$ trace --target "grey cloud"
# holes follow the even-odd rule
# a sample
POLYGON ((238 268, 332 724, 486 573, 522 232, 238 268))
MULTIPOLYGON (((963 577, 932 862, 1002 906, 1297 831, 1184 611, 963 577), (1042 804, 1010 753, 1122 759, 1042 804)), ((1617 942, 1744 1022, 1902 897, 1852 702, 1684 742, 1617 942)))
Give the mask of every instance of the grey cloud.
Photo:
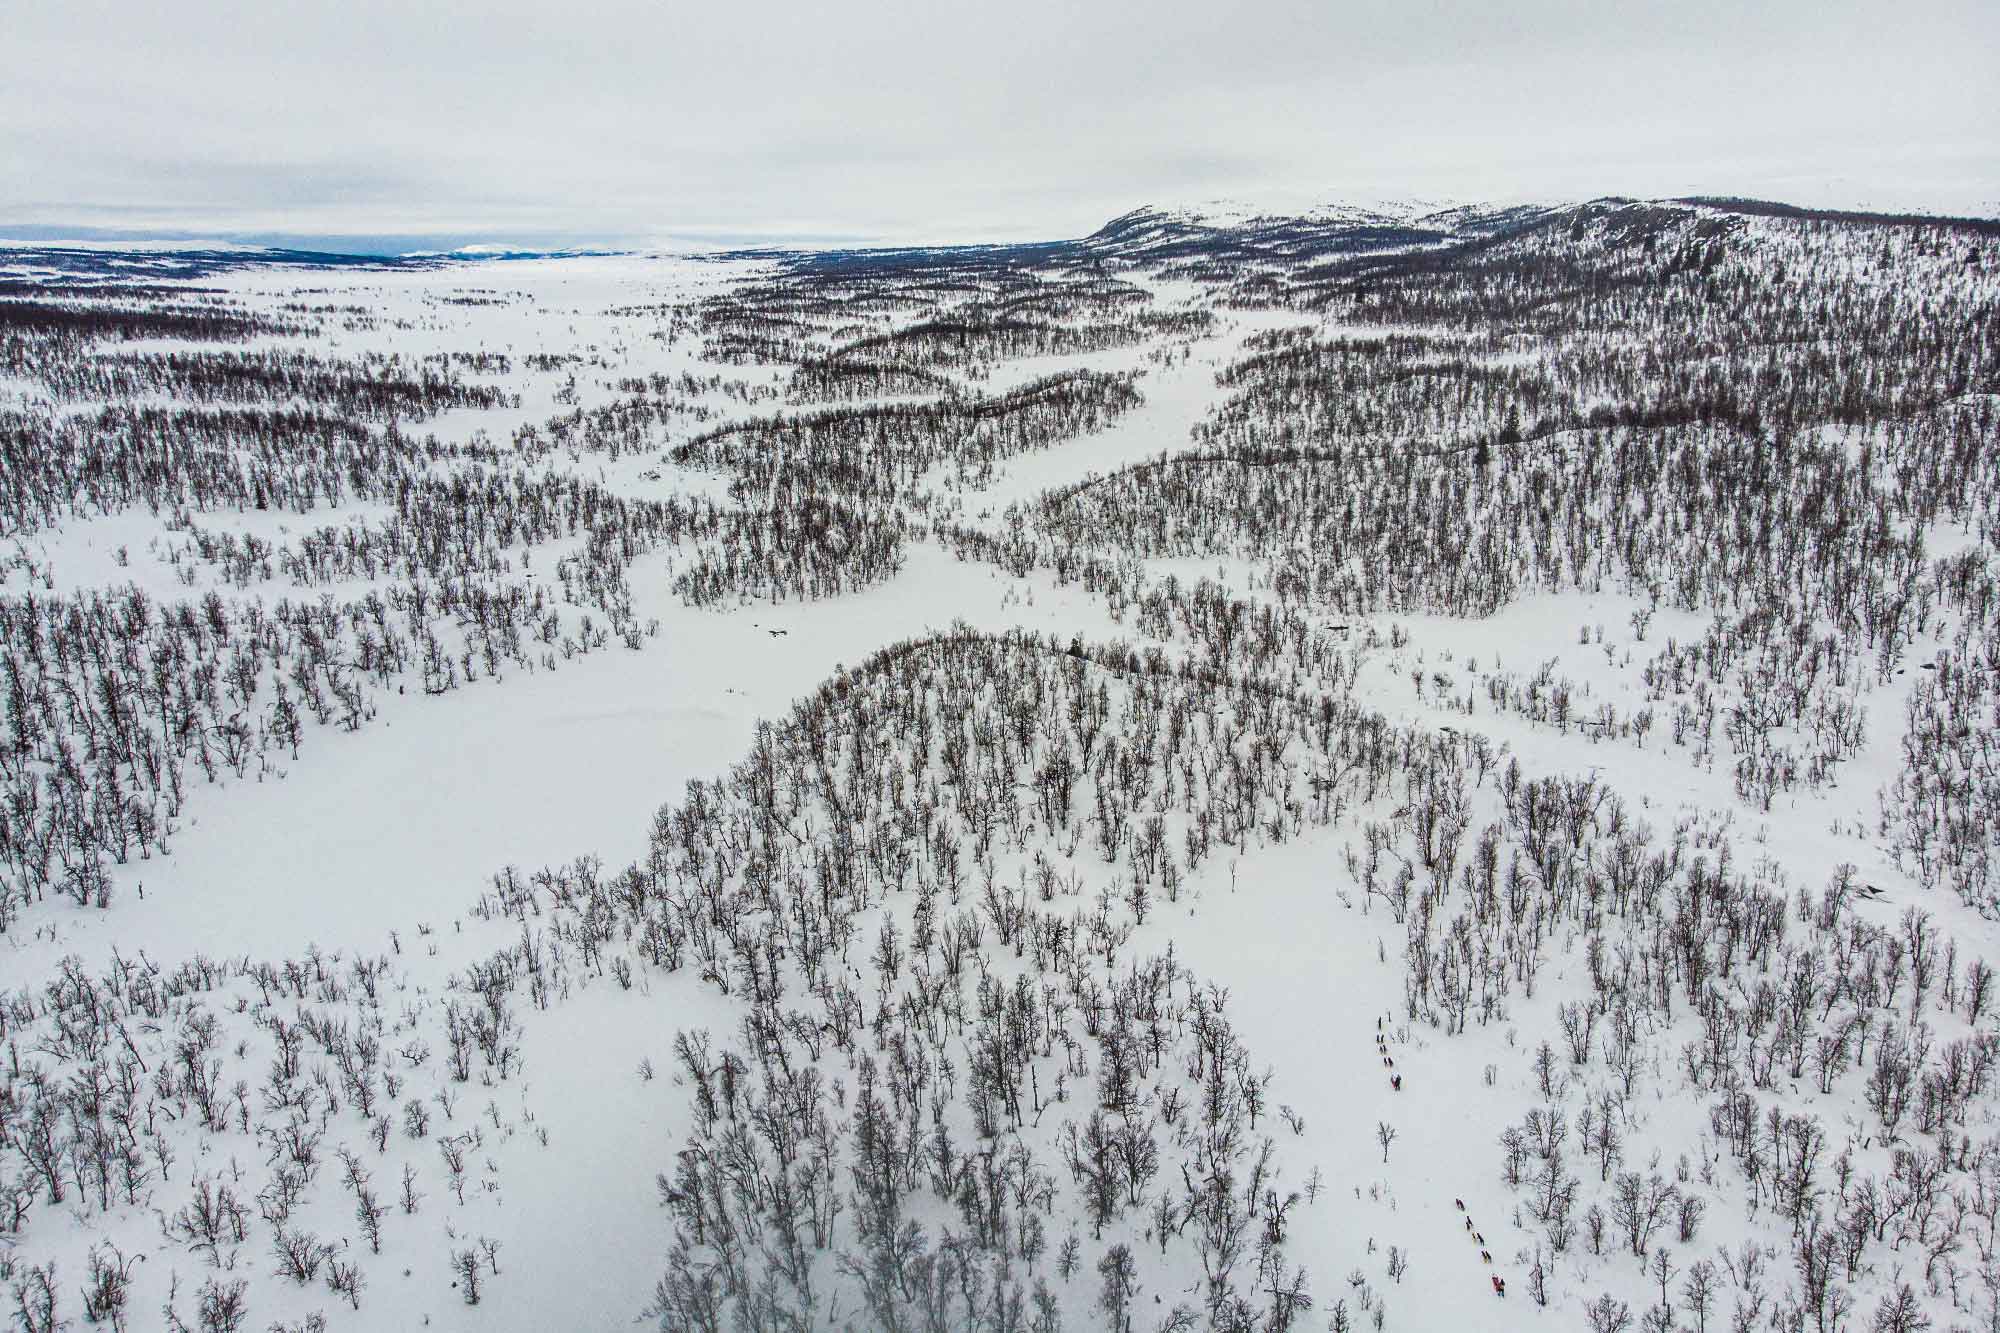
POLYGON ((728 5, 311 0, 264 6, 88 0, 61 6, 28 1, 11 12, 0 54, 0 233, 11 223, 190 226, 239 231, 587 235, 622 241, 657 236, 776 234, 925 239, 1074 234, 1136 203, 1246 193, 1541 197, 1700 190, 1778 194, 1806 202, 1991 210, 2000 199, 2000 100, 1992 92, 2000 16, 1970 0, 1756 0, 1642 4, 1596 0, 1210 0, 1023 0, 1011 5, 881 0, 846 6, 753 0, 728 5))

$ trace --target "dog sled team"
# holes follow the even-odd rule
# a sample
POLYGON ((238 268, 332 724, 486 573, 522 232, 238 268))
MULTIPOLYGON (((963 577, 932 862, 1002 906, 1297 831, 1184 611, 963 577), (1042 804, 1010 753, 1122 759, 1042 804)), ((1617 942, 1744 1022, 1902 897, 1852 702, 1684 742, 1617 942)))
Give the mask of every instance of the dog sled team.
MULTIPOLYGON (((1391 1090, 1401 1091, 1402 1075, 1396 1072, 1393 1057, 1389 1054, 1384 1018, 1377 1017, 1377 1048, 1385 1068, 1390 1071, 1391 1090)), ((1490 1268, 1494 1262, 1483 1235, 1474 1224, 1462 1199, 1455 1199, 1456 1208, 1464 1215, 1464 1229, 1477 1248, 1482 1262, 1490 1268)), ((1490 1273, 1489 1278, 1496 1297, 1504 1298, 1506 1293, 1505 1280, 1497 1273, 1490 1273)))

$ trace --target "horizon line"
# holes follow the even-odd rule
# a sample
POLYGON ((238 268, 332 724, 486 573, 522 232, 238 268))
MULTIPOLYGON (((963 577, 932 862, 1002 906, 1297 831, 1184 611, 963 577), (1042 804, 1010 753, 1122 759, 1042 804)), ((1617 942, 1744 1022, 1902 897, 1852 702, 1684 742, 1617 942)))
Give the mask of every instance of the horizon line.
MULTIPOLYGON (((806 229, 784 232, 699 227, 647 237, 621 232, 592 233, 527 229, 515 232, 464 229, 365 231, 333 231, 123 226, 0 221, 0 250, 35 249, 151 250, 160 253, 196 253, 232 250, 386 260, 628 256, 670 254, 696 257, 800 251, 991 248, 1071 242, 1085 237, 1046 236, 1008 240, 919 240, 899 238, 890 233, 806 229)), ((2000 225, 2000 204, 1989 213, 1956 213, 1910 209, 1832 208, 1731 193, 1691 193, 1653 197, 1615 194, 1542 201, 1541 207, 1555 209, 1604 202, 1641 202, 1708 207, 1726 211, 1875 224, 2000 225)), ((1144 204, 1104 220, 1102 226, 1148 210, 1193 212, 1232 201, 1216 200, 1194 205, 1144 204)), ((1344 202, 1333 198, 1306 207, 1276 207, 1250 216, 1274 219, 1298 217, 1344 202)), ((1437 204, 1432 212, 1500 203, 1496 201, 1466 200, 1437 204)))

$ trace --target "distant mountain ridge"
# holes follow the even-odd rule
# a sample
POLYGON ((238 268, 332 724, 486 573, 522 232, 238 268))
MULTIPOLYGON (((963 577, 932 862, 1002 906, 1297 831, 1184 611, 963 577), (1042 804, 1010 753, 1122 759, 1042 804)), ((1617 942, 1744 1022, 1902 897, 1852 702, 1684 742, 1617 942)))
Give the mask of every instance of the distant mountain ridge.
MULTIPOLYGON (((710 252, 705 258, 771 260, 798 265, 885 268, 955 264, 1012 266, 1101 262, 1176 263, 1351 257, 1482 242, 1551 225, 1607 222, 1622 231, 1656 229, 1670 218, 1765 219, 1873 226, 1932 226, 1984 235, 2000 235, 2000 219, 1834 210, 1735 197, 1696 196, 1651 200, 1606 196, 1586 201, 1501 204, 1436 200, 1329 201, 1293 205, 1220 200, 1188 205, 1146 204, 1119 215, 1079 239, 1003 244, 949 244, 932 246, 764 247, 710 252)), ((400 269, 471 263, 635 253, 608 249, 519 249, 482 245, 378 255, 214 241, 0 241, 0 284, 90 285, 137 279, 196 279, 247 267, 400 269)))

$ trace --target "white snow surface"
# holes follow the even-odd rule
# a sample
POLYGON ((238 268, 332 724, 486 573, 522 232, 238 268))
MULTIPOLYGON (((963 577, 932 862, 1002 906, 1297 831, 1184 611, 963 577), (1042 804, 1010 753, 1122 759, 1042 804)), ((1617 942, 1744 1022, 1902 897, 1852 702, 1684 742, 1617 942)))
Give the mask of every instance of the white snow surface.
MULTIPOLYGON (((432 993, 507 936, 468 911, 495 872, 597 857, 614 869, 643 854, 654 811, 744 757, 762 720, 776 720, 834 672, 892 641, 964 623, 1097 640, 1131 633, 1096 597, 1037 575, 1018 580, 918 540, 899 575, 866 591, 815 603, 688 609, 670 592, 671 556, 643 556, 631 572, 641 618, 658 617, 661 632, 636 652, 614 647, 547 672, 511 670, 438 698, 399 696, 354 735, 322 728, 281 777, 232 779, 195 791, 169 857, 117 868, 115 906, 0 937, 0 985, 31 985, 72 953, 99 967, 116 955, 266 957, 389 949, 411 994, 432 993)), ((1495 1134, 1534 1102, 1519 1032, 1536 1032, 1563 989, 1555 976, 1506 1023, 1443 1041, 1399 1021, 1401 929, 1363 899, 1342 862, 1345 835, 1310 835, 1236 862, 1220 853, 1142 930, 1140 948, 1167 948, 1229 992, 1254 1055, 1276 1067, 1273 1095, 1304 1117, 1289 1160, 1323 1171, 1328 1190, 1300 1221, 1291 1246, 1327 1305, 1359 1266, 1388 1298, 1390 1328, 1430 1331, 1551 1327, 1521 1292, 1497 1303, 1453 1201, 1462 1198, 1509 1276, 1520 1275, 1514 1196, 1497 1178, 1495 1134), (1373 1046, 1383 1016, 1405 1085, 1392 1092, 1373 1046), (1389 1284, 1376 1252, 1394 1243, 1409 1253, 1410 1276, 1389 1284), (1383 1119, 1400 1130, 1385 1164, 1373 1134, 1383 1119)), ((524 1019, 522 1078, 497 1092, 509 1117, 525 1106, 549 1137, 493 1136, 500 1186, 472 1228, 503 1243, 485 1304, 465 1307, 437 1271, 444 1208, 374 1261, 358 1314, 318 1290, 259 1280, 255 1325, 324 1308, 335 1327, 533 1330, 629 1328, 648 1296, 670 1233, 653 1185, 688 1125, 687 1094, 668 1076, 676 1028, 735 1024, 728 1004, 686 972, 626 991, 599 984, 524 1019)), ((1597 699, 1632 700, 1639 669, 1578 640, 1578 626, 1599 625, 1614 648, 1633 648, 1630 598, 1576 595, 1528 598, 1483 621, 1398 617, 1410 645, 1376 653, 1362 673, 1362 699, 1394 719, 1484 730, 1533 772, 1596 771, 1656 828, 1687 812, 1727 816, 1744 857, 1768 855, 1815 888, 1843 861, 1905 903, 1914 888, 1873 836, 1878 784, 1895 769, 1903 680, 1869 696, 1870 745, 1835 789, 1791 795, 1768 817, 1739 808, 1725 772, 1700 772, 1656 734, 1644 747, 1553 732, 1510 715, 1456 713, 1411 686, 1410 671, 1531 670, 1550 658, 1597 699)), ((509 351, 520 407, 453 413, 425 427, 444 438, 501 440, 552 415, 567 372, 530 372, 518 360, 532 350, 579 352, 582 402, 609 401, 618 375, 697 370, 739 379, 754 372, 699 363, 697 347, 652 341, 650 319, 610 312, 748 280, 760 266, 613 255, 314 276, 320 300, 368 307, 374 326, 330 330, 330 352, 509 351), (492 290, 507 304, 454 307, 439 298, 492 290)), ((1007 462, 991 487, 961 497, 966 520, 986 524, 1046 489, 1183 447, 1245 337, 1301 317, 1234 313, 1164 366, 1123 351, 1083 359, 1097 369, 1145 368, 1145 405, 1096 435, 1007 462)), ((189 596, 153 543, 165 535, 152 515, 129 513, 68 523, 8 544, 62 592, 135 583, 160 597, 189 596)), ((171 1266, 194 1271, 142 1209, 80 1227, 61 1265, 67 1283, 82 1271, 82 1248, 112 1230, 151 1259, 135 1278, 136 1327, 149 1327, 171 1266)), ((659 451, 565 465, 624 494, 663 496, 713 481, 659 466, 659 451)), ((281 542, 302 529, 370 516, 362 506, 307 515, 198 514, 199 523, 281 542)), ((2000 952, 1992 924, 1939 895, 1924 904, 1969 951, 2000 952)), ((246 270, 213 280, 253 304, 282 300, 301 283, 298 273, 246 270)), ((1296 208, 1239 201, 1168 211, 1171 219, 1221 227, 1296 208)), ((1412 219, 1451 205, 1441 200, 1322 209, 1321 220, 1412 219)), ((1706 1108, 1666 1097, 1646 1086, 1663 1138, 1697 1133, 1706 1108)), ((1156 562, 1154 573, 1215 577, 1244 593, 1254 571, 1212 561, 1156 562)), ((1701 620, 1660 615, 1648 637, 1698 637, 1701 620)), ((1747 1229, 1717 1209, 1706 1238, 1728 1245, 1747 1229)), ((1091 1322, 1081 1276, 1071 1300, 1075 1328, 1091 1322)), ((19 559, 4 570, 8 593, 31 586, 19 559)), ((1027 362, 1000 369, 1006 380, 1047 372, 1027 362)), ((1638 1307, 1648 1288, 1631 1276, 1620 1289, 1638 1307)), ((1940 531, 1936 550, 1973 539, 1940 531)), ((461 1117, 488 1094, 471 1087, 461 1117)))

